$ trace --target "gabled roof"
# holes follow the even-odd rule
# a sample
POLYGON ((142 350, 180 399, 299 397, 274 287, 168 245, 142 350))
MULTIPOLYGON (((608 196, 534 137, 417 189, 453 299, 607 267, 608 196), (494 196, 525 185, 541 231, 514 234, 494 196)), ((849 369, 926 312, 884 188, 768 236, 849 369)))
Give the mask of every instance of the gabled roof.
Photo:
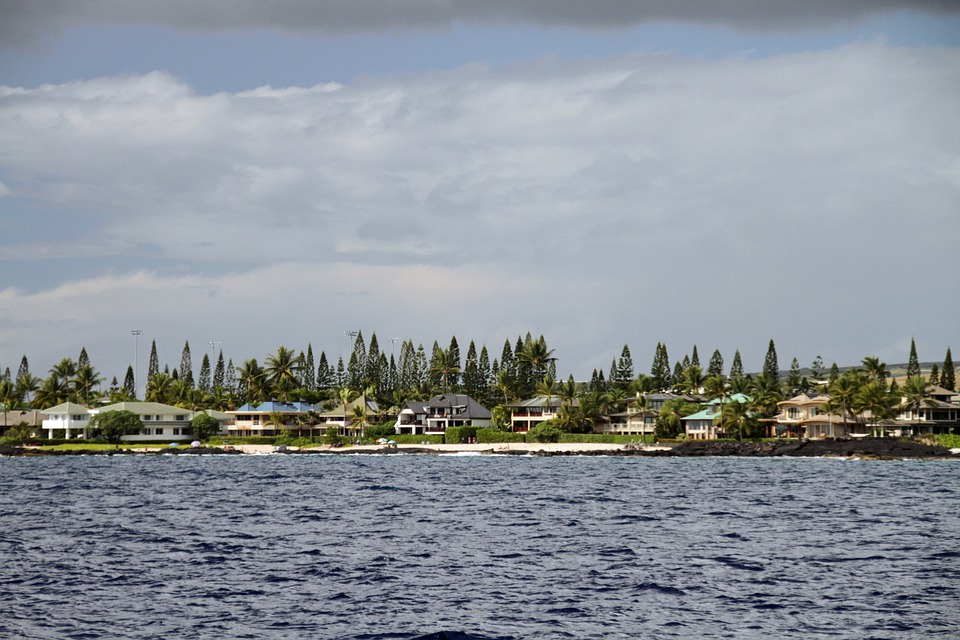
POLYGON ((426 404, 428 409, 451 409, 454 407, 465 407, 465 412, 458 415, 472 419, 491 419, 491 412, 471 397, 464 394, 441 394, 430 399, 426 404))
POLYGON ((89 410, 87 406, 71 402, 65 402, 41 411, 40 412, 46 415, 59 415, 66 414, 70 415, 81 414, 87 414, 89 410))
POLYGON ((712 405, 727 404, 734 402, 738 402, 742 404, 751 402, 753 398, 741 393, 736 393, 724 398, 717 398, 709 401, 703 404, 714 406, 712 405))
POLYGON ((192 413, 190 410, 166 404, 153 402, 122 402, 99 407, 90 411, 94 413, 104 413, 110 411, 128 411, 140 415, 184 415, 192 413))
POLYGON ((785 405, 822 404, 830 400, 830 396, 826 394, 803 392, 792 398, 777 403, 778 405, 785 405))
POLYGON ((423 414, 427 413, 427 403, 420 401, 408 401, 404 406, 401 412, 406 411, 416 414, 423 414))
POLYGON ((563 398, 558 395, 539 395, 534 397, 508 405, 509 407, 520 408, 543 407, 548 407, 553 408, 562 406, 563 402, 563 398))
POLYGON ((354 407, 363 406, 364 410, 370 412, 375 412, 379 411, 377 403, 371 400, 367 400, 366 396, 362 395, 353 401, 347 404, 345 408, 343 403, 339 403, 330 410, 320 414, 321 417, 328 418, 343 418, 352 416, 354 407))

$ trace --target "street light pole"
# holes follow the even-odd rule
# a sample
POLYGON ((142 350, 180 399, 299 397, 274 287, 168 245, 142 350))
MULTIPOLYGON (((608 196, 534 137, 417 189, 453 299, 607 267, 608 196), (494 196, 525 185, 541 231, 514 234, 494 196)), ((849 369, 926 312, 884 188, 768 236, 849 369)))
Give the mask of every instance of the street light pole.
POLYGON ((137 384, 138 362, 138 344, 139 336, 142 335, 142 330, 138 329, 133 329, 135 330, 131 330, 131 335, 135 336, 135 360, 133 380, 134 380, 134 399, 137 400, 137 384))

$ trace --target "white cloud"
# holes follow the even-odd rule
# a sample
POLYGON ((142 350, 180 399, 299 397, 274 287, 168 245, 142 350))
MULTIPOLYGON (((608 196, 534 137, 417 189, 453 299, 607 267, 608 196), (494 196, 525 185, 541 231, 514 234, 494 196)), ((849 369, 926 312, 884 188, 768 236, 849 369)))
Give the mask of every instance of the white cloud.
POLYGON ((687 60, 664 56, 638 56, 565 63, 543 62, 494 72, 480 67, 335 85, 200 95, 163 72, 22 89, 0 88, 0 171, 15 194, 69 224, 69 231, 38 224, 19 236, 0 239, 6 282, 37 293, 5 292, 14 316, 0 362, 19 358, 19 344, 41 345, 49 317, 76 328, 57 332, 68 350, 109 323, 123 340, 125 326, 147 317, 170 329, 169 342, 209 320, 209 332, 230 333, 255 357, 292 335, 305 344, 319 324, 334 323, 333 341, 345 327, 361 326, 425 340, 474 337, 498 352, 504 338, 528 330, 545 333, 569 368, 581 375, 607 365, 625 341, 634 346, 638 369, 649 367, 647 348, 666 339, 676 353, 698 342, 702 355, 719 345, 728 363, 736 346, 758 366, 770 336, 783 345, 782 357, 857 359, 912 332, 945 343, 959 310, 956 279, 928 275, 957 273, 959 125, 953 115, 960 100, 960 52, 940 49, 909 50, 871 44, 767 59, 687 60), (111 275, 53 288, 31 284, 36 272, 62 268, 58 262, 18 263, 16 257, 50 256, 50 234, 59 234, 53 255, 151 260, 162 271, 111 275), (908 295, 926 310, 923 315, 885 312, 898 295, 908 295), (187 275, 164 276, 174 265, 187 275), (925 277, 910 275, 919 261, 925 277))

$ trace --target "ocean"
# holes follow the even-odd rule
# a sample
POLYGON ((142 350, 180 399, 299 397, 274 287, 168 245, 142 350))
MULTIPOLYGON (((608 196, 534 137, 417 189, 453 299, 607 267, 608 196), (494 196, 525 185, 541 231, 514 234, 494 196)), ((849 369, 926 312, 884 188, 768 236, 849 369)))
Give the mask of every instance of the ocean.
POLYGON ((960 636, 960 469, 956 461, 712 458, 300 455, 255 456, 113 456, 0 458, 0 638, 331 638, 358 639, 753 638, 955 638, 960 636))

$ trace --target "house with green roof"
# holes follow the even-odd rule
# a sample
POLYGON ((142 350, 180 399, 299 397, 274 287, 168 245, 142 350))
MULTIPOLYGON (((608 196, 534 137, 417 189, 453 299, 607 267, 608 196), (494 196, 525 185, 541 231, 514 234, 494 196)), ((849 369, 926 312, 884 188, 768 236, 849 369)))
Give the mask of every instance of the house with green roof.
POLYGON ((65 402, 40 411, 45 416, 42 422, 42 429, 47 432, 47 437, 51 439, 67 439, 84 437, 91 415, 87 406, 71 402, 65 402))

